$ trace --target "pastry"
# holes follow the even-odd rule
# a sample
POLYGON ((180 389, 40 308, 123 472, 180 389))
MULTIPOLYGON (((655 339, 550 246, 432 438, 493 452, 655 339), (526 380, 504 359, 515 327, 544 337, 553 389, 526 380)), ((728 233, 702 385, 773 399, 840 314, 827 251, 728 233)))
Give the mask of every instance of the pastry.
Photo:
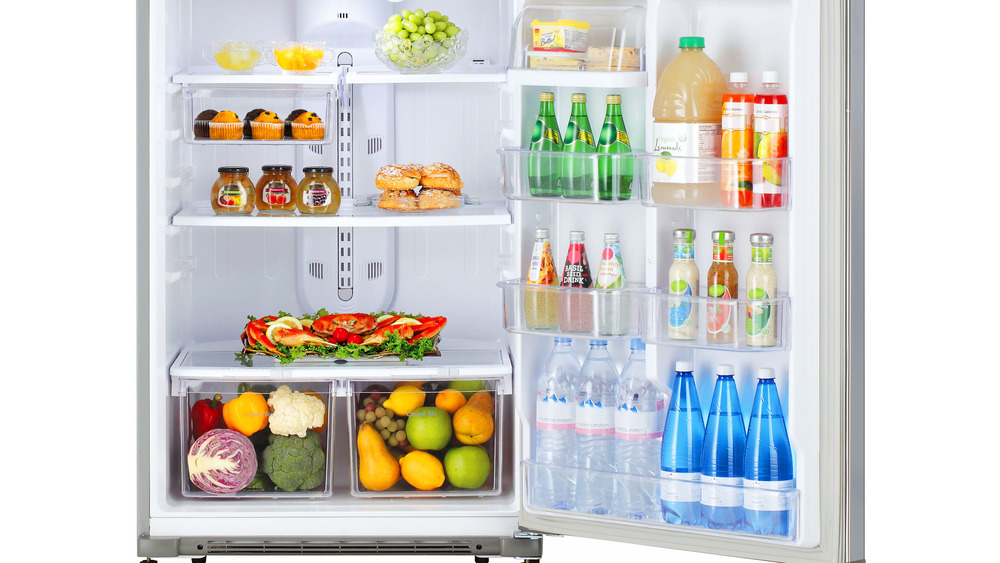
POLYGON ((635 47, 588 47, 585 70, 608 71, 638 71, 641 67, 641 54, 639 49, 635 47))
POLYGON ((421 177, 421 166, 412 164, 408 165, 401 165, 391 164, 381 167, 375 177, 375 184, 378 189, 390 191, 395 190, 413 190, 419 185, 421 177))
POLYGON ((244 137, 259 140, 282 140, 284 127, 282 120, 273 112, 259 108, 249 111, 244 119, 244 137))
POLYGON ((210 121, 209 127, 210 138, 214 140, 238 140, 243 138, 243 123, 233 111, 221 111, 210 121))
POLYGON ((382 192, 380 199, 377 204, 377 207, 384 209, 400 210, 407 211, 417 209, 417 196, 413 190, 391 190, 382 192))
POLYGON ((195 138, 210 138, 210 126, 209 124, 216 116, 219 112, 213 109, 206 109, 198 114, 195 118, 193 130, 195 138))
POLYGON ((325 136, 325 127, 320 117, 316 113, 301 109, 296 109, 289 114, 285 121, 285 136, 301 140, 322 140, 325 136))
POLYGON ((417 197, 417 205, 419 209, 439 209, 460 207, 461 203, 461 191, 435 188, 421 188, 417 197))
POLYGON ((455 169, 448 165, 440 162, 435 162, 424 166, 421 171, 420 185, 427 188, 431 188, 447 190, 460 190, 463 185, 461 178, 455 169))

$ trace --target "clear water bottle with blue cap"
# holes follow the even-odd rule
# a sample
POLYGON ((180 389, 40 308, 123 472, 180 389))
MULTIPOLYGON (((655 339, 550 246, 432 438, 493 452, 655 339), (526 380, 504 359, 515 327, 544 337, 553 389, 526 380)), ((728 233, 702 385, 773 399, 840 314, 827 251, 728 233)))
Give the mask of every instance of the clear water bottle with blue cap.
POLYGON ((658 458, 664 414, 664 402, 661 394, 646 376, 645 345, 640 339, 632 339, 631 344, 631 354, 624 367, 616 388, 615 435, 615 465, 618 476, 615 481, 614 502, 614 515, 630 519, 659 521, 658 493, 658 458))
POLYGON ((571 338, 555 337, 554 345, 539 377, 537 386, 535 459, 540 465, 536 467, 533 497, 533 502, 536 507, 564 510, 575 510, 576 453, 575 398, 577 384, 580 374, 580 364, 571 347, 571 338))
POLYGON ((618 377, 618 372, 607 348, 607 340, 591 340, 589 352, 583 364, 576 392, 576 454, 579 468, 576 492, 576 512, 605 515, 611 514, 613 497, 615 394, 614 390, 618 377))
POLYGON ((701 512, 703 525, 707 528, 737 531, 741 530, 744 517, 742 492, 746 433, 732 365, 724 364, 717 367, 717 378, 707 420, 701 466, 701 512))
POLYGON ((792 453, 778 392, 774 379, 774 369, 761 367, 757 372, 758 381, 749 422, 744 465, 744 494, 745 530, 758 535, 789 537, 791 532, 790 525, 791 494, 795 487, 792 453))
POLYGON ((670 403, 664 427, 661 455, 661 471, 660 494, 663 519, 666 523, 695 526, 701 523, 701 494, 700 479, 702 452, 705 432, 704 422, 694 378, 692 361, 678 361, 675 366, 675 372, 670 403))

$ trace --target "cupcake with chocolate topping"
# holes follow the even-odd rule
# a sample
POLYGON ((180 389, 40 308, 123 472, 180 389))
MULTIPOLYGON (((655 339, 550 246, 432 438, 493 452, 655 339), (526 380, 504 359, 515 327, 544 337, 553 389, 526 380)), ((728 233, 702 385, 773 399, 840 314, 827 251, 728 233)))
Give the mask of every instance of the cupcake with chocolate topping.
POLYGON ((244 119, 244 137, 257 140, 281 140, 283 137, 283 123, 274 112, 258 108, 247 113, 244 119))
POLYGON ((305 110, 297 109, 290 113, 285 120, 285 135, 300 140, 322 140, 325 136, 325 126, 319 116, 314 112, 309 112, 305 110))
POLYGON ((213 109, 206 109, 197 115, 194 120, 193 130, 195 138, 202 138, 206 139, 210 138, 210 123, 219 112, 213 109))
POLYGON ((209 125, 210 138, 214 140, 238 140, 243 138, 243 124, 235 112, 231 111, 220 111, 211 121, 209 125))

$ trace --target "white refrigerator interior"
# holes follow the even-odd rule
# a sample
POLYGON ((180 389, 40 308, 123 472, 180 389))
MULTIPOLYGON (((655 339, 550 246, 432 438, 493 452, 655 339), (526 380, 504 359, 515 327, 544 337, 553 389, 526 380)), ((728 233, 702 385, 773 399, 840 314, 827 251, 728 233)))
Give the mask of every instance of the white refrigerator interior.
MULTIPOLYGON (((860 163, 849 139, 861 146, 859 84, 861 3, 801 0, 544 0, 348 1, 344 0, 154 0, 139 3, 140 118, 139 127, 140 338, 139 345, 139 555, 152 557, 272 554, 448 554, 539 559, 545 534, 580 536, 765 560, 850 562, 863 560, 860 312, 860 212, 860 163), (555 471, 571 482, 588 477, 586 470, 547 467, 536 462, 536 385, 555 336, 569 337, 581 362, 592 338, 606 339, 617 370, 622 371, 633 337, 646 341, 646 376, 668 405, 676 362, 692 362, 703 414, 708 415, 717 365, 733 365, 744 421, 750 418, 758 368, 773 368, 793 454, 794 488, 778 496, 792 517, 788 531, 772 536, 547 508, 536 504, 532 490, 540 476, 555 471), (746 71, 757 89, 763 71, 777 71, 790 103, 784 201, 777 208, 733 210, 714 200, 665 204, 653 196, 652 183, 663 156, 656 153, 652 111, 660 74, 686 35, 700 36, 723 74, 746 71), (486 485, 471 491, 446 488, 437 493, 397 487, 377 494, 358 483, 358 412, 373 386, 423 381, 429 394, 461 381, 485 381, 496 429, 485 444, 492 466, 486 485), (314 392, 327 408, 318 440, 326 458, 319 485, 311 490, 211 495, 193 486, 187 474, 192 405, 217 393, 235 401, 242 383, 314 392), (671 339, 666 328, 674 229, 695 229, 694 257, 703 279, 697 307, 705 323, 705 280, 713 255, 712 231, 734 231, 733 260, 742 284, 750 266, 750 234, 771 233, 778 297, 768 303, 778 320, 776 346, 753 347, 742 334, 730 345, 671 339), (446 317, 436 357, 347 361, 309 358, 284 364, 267 357, 238 358, 247 316, 316 314, 320 309, 345 314, 399 311, 446 317), (583 93, 595 137, 599 136, 607 95, 618 94, 635 161, 631 192, 615 200, 538 197, 529 185, 528 171, 538 154, 528 151, 543 92, 553 92, 556 119, 564 133, 572 94, 583 93), (618 233, 627 286, 613 293, 627 304, 627 330, 614 334, 532 328, 524 309, 533 289, 525 285, 537 228, 549 229, 554 267, 561 278, 571 231, 584 231, 592 276, 597 279, 604 233, 618 233), (223 167, 246 167, 254 183, 269 164, 289 164, 297 180, 305 167, 331 166, 343 197, 337 215, 227 216, 213 212, 210 192, 223 167), (377 59, 372 37, 395 13, 436 9, 461 26, 468 45, 457 66, 439 73, 400 73, 377 59), (377 170, 388 164, 446 162, 462 175, 461 207, 411 213, 379 209, 371 202, 377 170), (240 120, 255 107, 273 111, 280 120, 297 108, 318 114, 326 128, 317 139, 217 139, 199 134, 198 114, 232 110, 240 120), (539 70, 530 32, 534 21, 590 21, 590 54, 579 70, 539 70), (324 41, 326 57, 313 73, 289 72, 267 62, 273 41, 324 41), (212 42, 259 39, 263 57, 251 73, 223 73, 213 56, 212 42), (591 59, 620 54, 624 68, 610 71, 591 59)), ((740 294, 736 327, 742 329, 750 299, 740 294)), ((611 472, 607 483, 636 481, 611 472)), ((595 157, 581 157, 584 166, 599 167, 595 157)), ((663 487, 658 474, 643 483, 663 487)))

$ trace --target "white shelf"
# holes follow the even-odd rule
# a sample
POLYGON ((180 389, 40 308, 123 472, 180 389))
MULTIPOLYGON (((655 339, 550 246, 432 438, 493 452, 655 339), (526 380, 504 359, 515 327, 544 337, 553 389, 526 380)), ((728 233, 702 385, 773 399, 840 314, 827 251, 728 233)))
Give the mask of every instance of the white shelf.
POLYGON ((220 73, 217 66, 198 66, 188 68, 185 72, 181 72, 172 76, 172 83, 177 84, 191 85, 195 84, 238 85, 248 86, 255 85, 265 86, 272 85, 313 85, 336 86, 339 74, 339 70, 335 67, 320 67, 313 75, 285 75, 278 67, 262 66, 255 68, 253 74, 243 75, 229 75, 220 73))
POLYGON ((642 88, 648 85, 647 71, 563 71, 553 70, 517 69, 509 69, 507 73, 508 82, 512 84, 526 86, 565 87, 622 88, 642 88))
POLYGON ((480 203, 469 203, 459 208, 410 212, 385 210, 369 206, 342 205, 337 215, 313 216, 290 215, 286 216, 260 216, 256 214, 248 216, 219 216, 208 206, 182 208, 171 220, 172 226, 197 227, 397 227, 464 226, 511 225, 511 215, 502 201, 484 201, 480 203))

